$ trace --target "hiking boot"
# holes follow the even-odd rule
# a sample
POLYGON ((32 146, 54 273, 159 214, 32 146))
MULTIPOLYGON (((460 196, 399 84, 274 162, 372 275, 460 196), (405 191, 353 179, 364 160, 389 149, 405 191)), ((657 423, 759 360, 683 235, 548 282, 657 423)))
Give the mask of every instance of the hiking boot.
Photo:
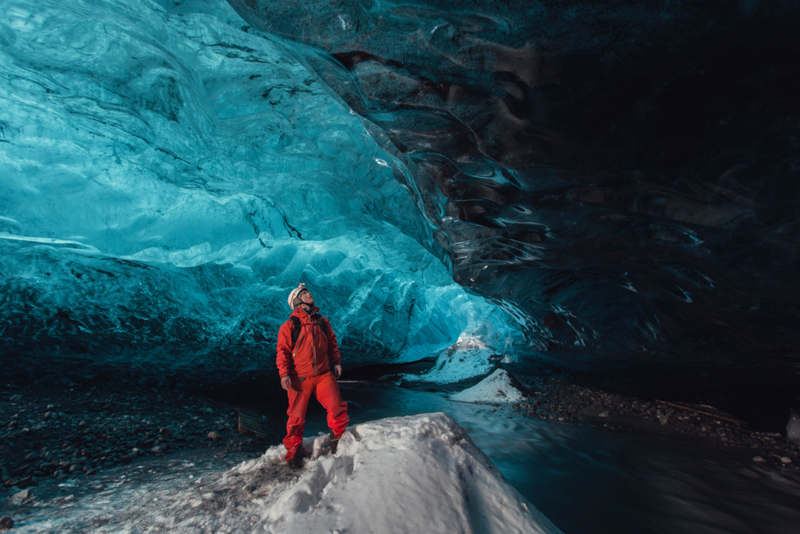
POLYGON ((331 432, 330 437, 331 445, 331 454, 336 454, 338 448, 338 444, 341 436, 341 433, 338 437, 332 430, 331 432))
POLYGON ((302 468, 303 464, 303 458, 307 455, 303 447, 300 446, 293 457, 286 461, 291 470, 296 470, 302 468))

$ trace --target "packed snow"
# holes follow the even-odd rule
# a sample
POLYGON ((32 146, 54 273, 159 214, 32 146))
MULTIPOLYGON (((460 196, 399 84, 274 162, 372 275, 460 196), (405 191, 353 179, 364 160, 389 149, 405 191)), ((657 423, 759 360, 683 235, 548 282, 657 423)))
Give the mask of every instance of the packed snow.
POLYGON ((524 400, 525 396, 518 388, 514 386, 512 378, 507 372, 502 369, 497 369, 489 376, 474 386, 451 396, 450 398, 455 401, 479 403, 508 403, 517 402, 524 400))
POLYGON ((184 469, 178 476, 158 476, 127 485, 122 480, 105 491, 92 494, 50 513, 38 513, 17 524, 14 529, 22 533, 45 532, 161 532, 344 533, 441 533, 464 532, 487 533, 556 533, 560 531, 503 478, 502 474, 474 444, 462 428, 443 412, 383 419, 351 427, 342 438, 337 455, 330 455, 330 437, 322 435, 304 440, 304 446, 310 455, 301 471, 291 471, 285 463, 283 446, 271 446, 262 456, 221 472, 184 469))

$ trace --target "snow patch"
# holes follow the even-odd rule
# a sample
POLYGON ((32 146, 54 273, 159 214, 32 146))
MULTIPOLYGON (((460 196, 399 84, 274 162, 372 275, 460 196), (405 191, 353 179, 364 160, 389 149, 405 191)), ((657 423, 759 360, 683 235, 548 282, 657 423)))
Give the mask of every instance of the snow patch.
POLYGON ((498 369, 489 376, 476 385, 453 395, 450 398, 455 401, 477 403, 508 403, 523 401, 526 396, 514 385, 511 377, 505 370, 498 369))
POLYGON ((471 337, 459 338, 457 343, 453 344, 438 356, 436 364, 430 371, 422 375, 407 375, 403 377, 408 380, 421 380, 434 382, 442 384, 453 383, 489 373, 494 365, 493 360, 498 358, 497 352, 478 339, 471 337))

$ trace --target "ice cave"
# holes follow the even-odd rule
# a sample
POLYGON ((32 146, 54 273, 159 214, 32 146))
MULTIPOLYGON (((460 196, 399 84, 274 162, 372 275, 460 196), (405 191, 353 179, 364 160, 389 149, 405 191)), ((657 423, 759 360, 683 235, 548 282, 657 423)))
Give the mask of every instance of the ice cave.
POLYGON ((800 5, 793 1, 416 0, 0 0, 0 501, 0 528, 23 532, 684 532, 789 533, 800 523, 800 291, 800 5), (335 330, 343 360, 342 392, 356 425, 338 457, 325 456, 324 414, 311 410, 305 441, 314 454, 305 473, 293 479, 278 466, 286 403, 275 361, 278 328, 288 319, 287 294, 301 282, 313 289, 318 305, 335 330), (403 496, 403 487, 441 491, 439 500, 403 496), (395 508, 362 504, 390 489, 395 508))

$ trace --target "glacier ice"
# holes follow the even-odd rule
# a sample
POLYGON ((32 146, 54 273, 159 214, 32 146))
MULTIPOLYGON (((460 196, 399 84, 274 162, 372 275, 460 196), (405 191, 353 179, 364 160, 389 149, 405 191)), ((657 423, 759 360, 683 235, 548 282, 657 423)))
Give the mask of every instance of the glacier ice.
POLYGON ((796 368, 800 287, 797 276, 798 224, 798 148, 800 60, 794 28, 800 23, 800 7, 791 3, 708 4, 701 10, 681 4, 564 2, 511 4, 492 0, 475 0, 457 7, 435 0, 420 3, 228 0, 251 26, 289 41, 326 84, 354 111, 379 128, 375 140, 386 138, 408 169, 406 183, 431 230, 434 243, 446 251, 455 281, 491 298, 520 320, 528 346, 521 363, 542 362, 590 381, 619 387, 623 380, 639 394, 650 394, 655 384, 674 394, 693 396, 698 390, 747 406, 765 402, 757 392, 743 401, 741 391, 780 390, 782 405, 798 386, 796 368))
POLYGON ((428 250, 429 232, 399 176, 405 172, 395 157, 376 144, 367 125, 333 97, 296 53, 279 42, 246 32, 241 20, 225 2, 178 3, 97 1, 43 2, 8 1, 2 31, 0 94, 4 111, 2 126, 0 224, 3 365, 10 372, 62 373, 62 362, 84 377, 111 370, 199 381, 210 373, 233 378, 273 367, 275 331, 288 314, 284 294, 300 281, 318 289, 323 312, 332 319, 350 366, 371 361, 406 361, 427 356, 466 333, 515 332, 515 320, 494 305, 454 284, 440 260, 428 250))

